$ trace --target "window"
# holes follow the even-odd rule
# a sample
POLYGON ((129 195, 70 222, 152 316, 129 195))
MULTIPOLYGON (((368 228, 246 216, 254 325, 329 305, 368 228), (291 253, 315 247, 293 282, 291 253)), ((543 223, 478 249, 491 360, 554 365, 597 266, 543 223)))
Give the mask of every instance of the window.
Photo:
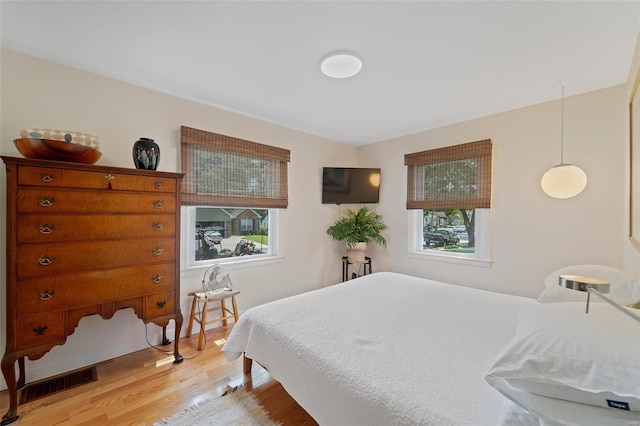
POLYGON ((273 249, 270 243, 270 212, 275 212, 275 209, 225 208, 219 207, 192 207, 196 215, 191 215, 195 224, 194 244, 190 251, 194 256, 189 263, 218 259, 227 259, 250 255, 255 256, 273 254, 273 249), (255 219, 243 219, 239 216, 253 216, 255 219), (261 224, 254 230, 254 222, 261 224))
POLYGON ((235 258, 250 255, 257 256, 274 255, 273 221, 278 209, 288 207, 287 185, 287 168, 290 157, 288 150, 183 126, 181 130, 181 150, 182 170, 185 175, 181 187, 182 205, 186 206, 185 223, 191 236, 187 242, 189 257, 188 264, 215 259, 235 258))
POLYGON ((253 229, 253 220, 251 219, 241 219, 241 231, 245 232, 246 231, 252 231, 253 229))
POLYGON ((412 216, 412 246, 411 251, 425 253, 461 257, 487 259, 489 250, 489 212, 491 196, 491 140, 486 140, 404 155, 407 168, 407 209, 416 211, 412 216))

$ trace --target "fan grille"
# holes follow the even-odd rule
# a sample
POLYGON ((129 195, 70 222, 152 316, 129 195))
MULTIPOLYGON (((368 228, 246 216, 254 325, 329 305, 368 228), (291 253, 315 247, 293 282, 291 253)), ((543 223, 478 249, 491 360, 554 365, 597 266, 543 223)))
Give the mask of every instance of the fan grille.
POLYGON ((232 291, 233 288, 229 272, 226 268, 220 265, 215 265, 210 267, 205 271, 202 283, 204 292, 209 294, 213 293, 217 293, 225 291, 232 291))

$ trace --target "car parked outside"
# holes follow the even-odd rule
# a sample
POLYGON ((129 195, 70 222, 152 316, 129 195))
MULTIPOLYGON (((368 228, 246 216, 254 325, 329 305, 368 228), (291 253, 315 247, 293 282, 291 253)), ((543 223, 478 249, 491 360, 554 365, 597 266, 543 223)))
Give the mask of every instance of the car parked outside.
POLYGON ((220 232, 216 231, 209 231, 205 230, 204 233, 204 238, 207 243, 212 244, 220 244, 222 239, 222 236, 220 232))
POLYGON ((424 235, 424 239, 428 246, 432 245, 437 246, 457 245, 459 241, 458 237, 452 230, 441 228, 443 229, 437 229, 430 233, 424 235))
POLYGON ((459 239, 458 246, 461 247, 468 247, 469 243, 469 241, 468 234, 465 232, 460 232, 462 233, 458 233, 457 236, 459 239))

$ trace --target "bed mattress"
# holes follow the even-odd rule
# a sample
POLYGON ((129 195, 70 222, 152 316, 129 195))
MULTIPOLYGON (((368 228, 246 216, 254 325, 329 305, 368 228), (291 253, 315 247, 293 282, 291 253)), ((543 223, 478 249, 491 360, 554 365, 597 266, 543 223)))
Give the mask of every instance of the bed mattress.
POLYGON ((243 354, 264 366, 298 403, 321 425, 494 425, 498 423, 505 399, 500 393, 488 385, 484 378, 499 353, 514 335, 519 309, 536 304, 534 299, 495 293, 392 273, 380 272, 322 289, 290 297, 252 308, 245 312, 233 329, 223 350, 230 361, 243 354))

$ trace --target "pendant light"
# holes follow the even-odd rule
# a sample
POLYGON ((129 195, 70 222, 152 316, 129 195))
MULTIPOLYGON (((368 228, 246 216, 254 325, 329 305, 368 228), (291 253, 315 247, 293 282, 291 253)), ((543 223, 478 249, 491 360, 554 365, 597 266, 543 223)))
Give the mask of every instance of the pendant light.
POLYGON ((546 194, 554 198, 563 199, 574 197, 583 191, 587 183, 587 177, 584 171, 579 167, 569 164, 565 164, 563 160, 564 130, 564 82, 561 85, 562 90, 561 141, 561 153, 560 164, 549 169, 543 176, 541 180, 541 187, 546 194))

